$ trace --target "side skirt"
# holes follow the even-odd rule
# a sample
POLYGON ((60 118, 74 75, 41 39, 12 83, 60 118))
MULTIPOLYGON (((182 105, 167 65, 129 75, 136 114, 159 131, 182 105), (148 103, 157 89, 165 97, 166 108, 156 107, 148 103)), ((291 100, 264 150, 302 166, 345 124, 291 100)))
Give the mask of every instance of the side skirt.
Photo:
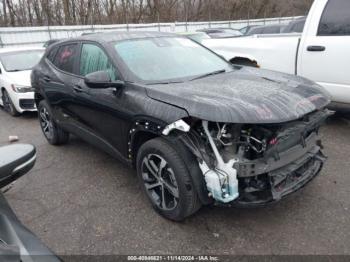
POLYGON ((109 143, 105 140, 89 130, 83 128, 78 125, 71 123, 59 123, 60 127, 66 131, 75 135, 80 138, 84 140, 88 143, 94 146, 107 153, 113 157, 119 160, 125 164, 131 167, 132 167, 132 162, 128 159, 125 157, 109 143))

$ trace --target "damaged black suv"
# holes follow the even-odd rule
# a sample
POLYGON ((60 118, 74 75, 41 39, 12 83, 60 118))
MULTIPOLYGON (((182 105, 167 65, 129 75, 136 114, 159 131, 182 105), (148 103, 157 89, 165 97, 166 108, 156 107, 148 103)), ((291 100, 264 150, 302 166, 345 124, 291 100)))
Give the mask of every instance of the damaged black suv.
POLYGON ((32 74, 32 85, 35 89, 35 100, 38 108, 40 124, 44 135, 52 145, 66 144, 70 133, 82 138, 136 168, 142 187, 156 211, 168 219, 181 220, 194 213, 203 205, 214 203, 242 206, 258 206, 276 201, 304 186, 320 172, 325 159, 321 152, 321 144, 318 138, 318 130, 330 113, 325 108, 330 101, 329 96, 319 85, 302 78, 279 73, 232 65, 204 47, 186 38, 164 33, 138 32, 132 33, 115 32, 106 34, 95 34, 59 42, 49 47, 45 55, 32 74))

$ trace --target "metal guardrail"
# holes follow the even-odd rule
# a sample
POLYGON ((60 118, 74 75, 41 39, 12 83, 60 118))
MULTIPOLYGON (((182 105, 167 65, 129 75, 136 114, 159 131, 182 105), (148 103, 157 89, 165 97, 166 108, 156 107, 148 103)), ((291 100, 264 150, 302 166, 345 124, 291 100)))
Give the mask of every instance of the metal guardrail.
POLYGON ((0 28, 0 47, 10 47, 28 45, 41 45, 51 39, 61 39, 79 36, 83 33, 103 32, 114 31, 137 31, 141 30, 148 31, 179 32, 194 31, 205 28, 212 27, 227 27, 235 29, 240 29, 248 25, 286 24, 298 17, 281 17, 279 18, 270 18, 250 20, 226 21, 202 22, 186 22, 164 23, 138 24, 127 24, 105 25, 64 26, 53 26, 31 27, 14 27, 0 28))

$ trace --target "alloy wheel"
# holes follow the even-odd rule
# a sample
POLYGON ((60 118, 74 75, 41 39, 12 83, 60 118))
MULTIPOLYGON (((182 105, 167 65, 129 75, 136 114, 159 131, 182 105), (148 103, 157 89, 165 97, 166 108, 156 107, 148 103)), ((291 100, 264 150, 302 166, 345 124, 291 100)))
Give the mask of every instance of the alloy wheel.
POLYGON ((40 110, 39 115, 40 123, 45 136, 49 139, 52 139, 53 137, 53 126, 52 121, 50 115, 48 111, 45 107, 42 107, 40 110))
POLYGON ((162 210, 167 211, 175 209, 178 203, 179 197, 179 191, 174 172, 165 159, 160 156, 156 154, 149 154, 144 157, 141 168, 142 172, 142 177, 144 185, 149 196, 152 202, 162 210))

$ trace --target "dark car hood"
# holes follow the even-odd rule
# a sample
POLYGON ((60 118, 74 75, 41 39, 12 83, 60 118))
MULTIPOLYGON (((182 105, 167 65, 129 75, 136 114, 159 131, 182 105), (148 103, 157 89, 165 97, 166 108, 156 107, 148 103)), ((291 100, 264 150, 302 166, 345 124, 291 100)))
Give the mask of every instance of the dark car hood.
POLYGON ((286 122, 298 119, 304 115, 326 106, 330 101, 330 96, 324 89, 315 83, 300 77, 264 70, 243 67, 234 71, 183 83, 173 84, 150 85, 146 87, 148 96, 154 99, 185 109, 190 116, 209 121, 233 123, 275 123, 286 122))

